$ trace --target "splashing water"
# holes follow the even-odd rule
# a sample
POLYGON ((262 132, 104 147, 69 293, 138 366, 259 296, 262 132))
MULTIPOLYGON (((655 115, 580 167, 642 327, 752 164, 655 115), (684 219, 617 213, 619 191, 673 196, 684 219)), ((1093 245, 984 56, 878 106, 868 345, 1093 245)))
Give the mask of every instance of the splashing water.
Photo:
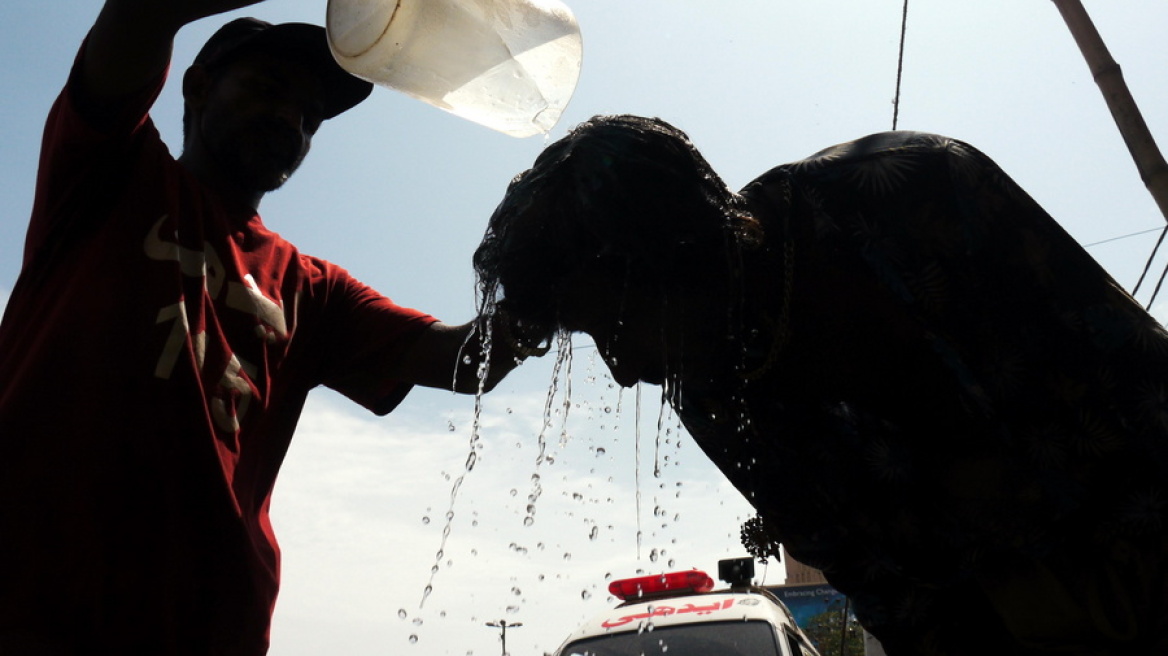
POLYGON ((553 408, 556 396, 560 388, 561 375, 565 381, 562 405, 561 430, 561 446, 566 443, 568 415, 571 407, 571 376, 572 354, 571 334, 566 331, 558 331, 556 336, 557 344, 557 356, 554 363, 548 392, 544 405, 543 420, 537 439, 538 450, 535 462, 535 471, 532 476, 532 490, 528 497, 527 513, 523 521, 525 526, 533 526, 536 507, 536 503, 542 494, 542 488, 538 472, 543 463, 551 460, 547 453, 547 434, 553 423, 553 408))
POLYGON ((637 529, 636 534, 636 557, 640 561, 643 536, 641 521, 641 508, 642 494, 640 480, 640 447, 641 443, 640 436, 641 400, 641 384, 637 382, 635 400, 635 417, 634 421, 635 433, 634 443, 635 453, 635 508, 637 529))
POLYGON ((662 386, 662 395, 656 427, 656 432, 654 450, 654 468, 653 472, 654 478, 661 478, 661 446, 665 427, 664 425, 670 414, 672 409, 668 401, 672 390, 672 386, 668 378, 662 386))
MULTIPOLYGON (((428 582, 424 588, 418 608, 423 608, 428 597, 432 594, 434 580, 439 570, 451 530, 458 493, 466 477, 474 468, 477 462, 481 439, 480 435, 484 393, 490 366, 490 355, 492 347, 492 332, 493 318, 497 310, 496 304, 491 303, 484 310, 485 320, 477 324, 469 333, 463 346, 464 350, 478 332, 482 332, 480 343, 480 364, 476 372, 478 384, 476 390, 468 454, 463 471, 454 481, 450 494, 450 504, 445 516, 446 521, 442 531, 440 543, 428 582)), ((457 366, 452 379, 452 389, 457 388, 458 376, 457 366)))

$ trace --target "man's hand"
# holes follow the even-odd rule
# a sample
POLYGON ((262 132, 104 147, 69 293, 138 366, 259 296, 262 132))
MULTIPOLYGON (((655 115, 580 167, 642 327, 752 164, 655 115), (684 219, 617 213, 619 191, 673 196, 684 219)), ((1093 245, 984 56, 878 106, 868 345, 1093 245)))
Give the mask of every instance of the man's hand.
MULTIPOLYGON (((167 3, 170 11, 180 18, 182 26, 203 18, 263 2, 263 0, 178 0, 167 3)), ((132 2, 136 4, 142 4, 142 0, 117 0, 121 2, 132 2)), ((148 2, 145 4, 158 4, 155 2, 148 2)))
MULTIPOLYGON (((399 364, 397 370, 385 373, 389 377, 419 385, 473 394, 480 390, 489 391, 523 360, 532 356, 542 356, 550 348, 539 341, 519 343, 514 334, 519 331, 513 319, 504 312, 499 311, 492 314, 490 361, 485 380, 479 381, 479 369, 483 359, 483 318, 458 326, 439 323, 433 324, 422 334, 399 364)), ((551 341, 551 336, 542 341, 551 341)), ((524 334, 524 339, 531 336, 524 334)))

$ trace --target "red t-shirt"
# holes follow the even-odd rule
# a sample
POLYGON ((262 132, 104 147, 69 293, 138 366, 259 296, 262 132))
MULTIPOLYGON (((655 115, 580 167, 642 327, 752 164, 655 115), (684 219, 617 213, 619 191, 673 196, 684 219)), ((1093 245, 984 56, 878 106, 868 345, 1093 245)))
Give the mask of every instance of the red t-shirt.
POLYGON ((86 653, 264 653, 279 576, 279 550, 268 517, 271 490, 308 392, 317 385, 328 385, 378 413, 389 413, 410 388, 382 375, 434 318, 396 305, 333 264, 307 256, 264 226, 256 212, 226 206, 172 158, 146 113, 163 85, 161 78, 101 132, 80 114, 69 84, 49 116, 23 266, 0 329, 0 652, 8 640, 42 641, 86 653))

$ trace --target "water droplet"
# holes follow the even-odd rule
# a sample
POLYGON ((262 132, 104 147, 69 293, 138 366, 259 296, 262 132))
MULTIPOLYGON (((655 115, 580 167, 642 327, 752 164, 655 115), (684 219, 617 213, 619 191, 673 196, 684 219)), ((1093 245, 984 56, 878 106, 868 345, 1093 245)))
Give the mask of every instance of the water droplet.
POLYGON ((651 562, 657 562, 659 557, 659 553, 657 549, 652 549, 650 553, 649 558, 651 562))
POLYGON ((510 492, 510 496, 514 497, 517 496, 518 492, 517 489, 511 489, 510 492))
POLYGON ((602 447, 597 447, 596 450, 596 454, 598 457, 606 454, 606 449, 602 447))
POLYGON ((513 587, 511 590, 511 594, 515 596, 519 596, 523 593, 521 593, 521 589, 517 587, 513 587))
POLYGON ((593 541, 597 539, 599 532, 599 527, 593 526, 589 534, 589 540, 593 541))
POLYGON ((431 520, 428 516, 424 516, 422 519, 422 523, 425 525, 429 524, 431 520))
POLYGON ((456 431, 456 427, 454 423, 452 422, 448 422, 447 430, 450 432, 454 432, 456 431))
POLYGON ((416 644, 418 641, 418 636, 415 634, 411 634, 408 639, 410 644, 416 644))
POLYGON ((514 614, 518 613, 520 609, 519 606, 514 605, 512 606, 508 606, 506 609, 506 613, 510 614, 514 614))
POLYGON ((582 600, 588 600, 590 599, 592 595, 590 591, 586 589, 581 592, 581 596, 582 600))
POLYGON ((568 561, 570 561, 573 555, 569 552, 564 554, 563 559, 563 560, 568 561))
POLYGON ((406 610, 404 608, 399 610, 397 614, 399 618, 403 620, 407 618, 408 614, 406 610))
POLYGON ((423 619, 419 617, 417 617, 412 620, 412 624, 415 626, 421 626, 423 623, 423 619))
POLYGON ((531 516, 526 516, 523 521, 523 525, 526 527, 531 527, 534 523, 534 518, 531 516))

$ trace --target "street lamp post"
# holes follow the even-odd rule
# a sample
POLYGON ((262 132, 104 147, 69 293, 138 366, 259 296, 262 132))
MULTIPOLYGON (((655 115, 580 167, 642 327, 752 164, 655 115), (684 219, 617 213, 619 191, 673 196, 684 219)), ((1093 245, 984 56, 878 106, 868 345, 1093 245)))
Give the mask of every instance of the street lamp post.
POLYGON ((523 626, 521 622, 509 623, 505 620, 501 620, 497 622, 487 622, 486 626, 496 628, 500 628, 501 632, 502 652, 502 656, 508 656, 506 645, 506 634, 507 628, 514 628, 523 626))

